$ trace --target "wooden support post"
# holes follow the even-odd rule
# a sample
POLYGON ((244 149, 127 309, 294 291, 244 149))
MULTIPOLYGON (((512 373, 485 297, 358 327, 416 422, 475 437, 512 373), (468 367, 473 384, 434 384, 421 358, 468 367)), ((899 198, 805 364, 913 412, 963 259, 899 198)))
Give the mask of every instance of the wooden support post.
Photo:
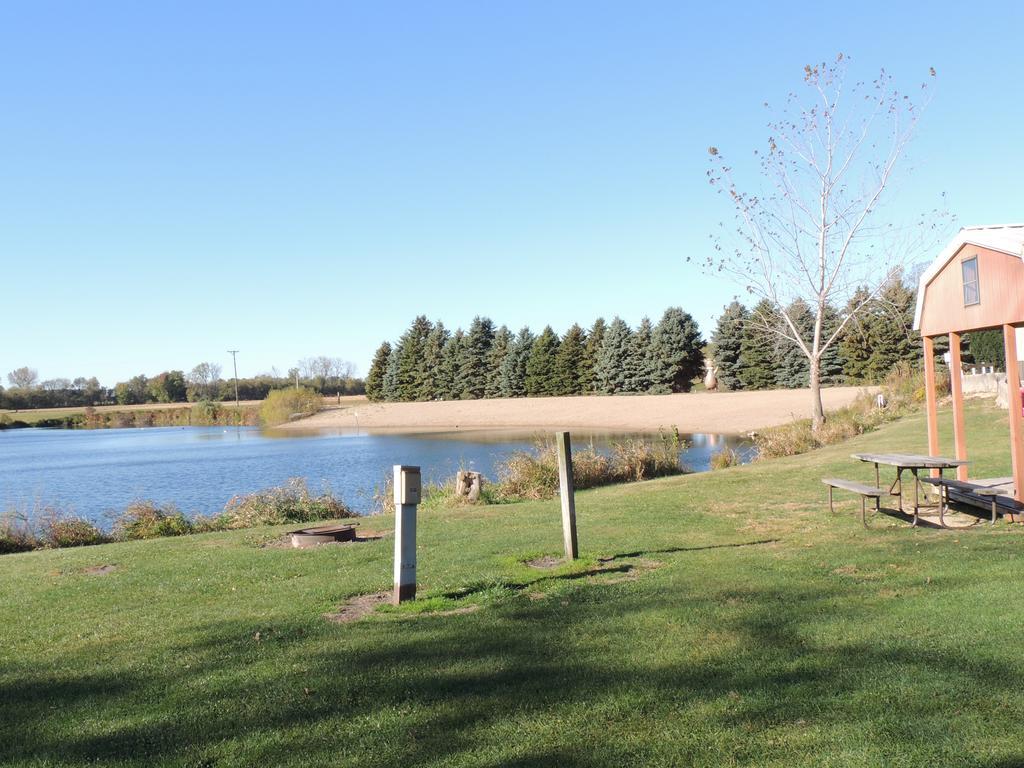
POLYGON ((556 436, 558 456, 560 493, 564 544, 566 559, 573 560, 578 559, 578 546, 574 492, 574 482, 572 464, 571 441, 569 432, 559 432, 556 436))
MULTIPOLYGON (((940 456, 940 450, 938 433, 937 398, 934 356, 934 338, 926 336, 923 340, 924 348, 924 367, 927 421, 928 451, 930 456, 940 456)), ((940 471, 934 468, 931 472, 932 477, 939 477, 940 471)))
POLYGON ((415 599, 416 591, 416 515, 421 493, 420 467, 395 465, 393 469, 395 513, 394 584, 392 602, 396 604, 415 599))
MULTIPOLYGON (((950 376, 953 408, 955 455, 957 459, 967 460, 967 455, 964 420, 964 409, 962 385, 962 369, 960 349, 961 335, 952 331, 949 335, 950 355, 950 376)), ((968 468, 965 464, 956 468, 957 480, 968 481, 968 468)))
POLYGON ((1014 481, 1014 498, 1018 501, 1024 501, 1024 417, 1022 417, 1022 400, 1020 392, 1020 375, 1016 342, 1016 328, 1010 324, 1003 327, 1006 362, 1009 418, 1011 445, 1011 457, 1014 481))

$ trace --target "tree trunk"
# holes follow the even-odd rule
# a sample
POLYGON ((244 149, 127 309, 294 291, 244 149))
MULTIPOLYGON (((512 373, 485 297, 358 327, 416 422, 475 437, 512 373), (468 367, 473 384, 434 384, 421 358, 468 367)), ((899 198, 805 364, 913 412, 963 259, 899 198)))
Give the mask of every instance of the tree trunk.
POLYGON ((815 358, 810 360, 810 375, 809 379, 812 402, 812 430, 817 432, 826 421, 823 406, 821 392, 820 369, 820 359, 815 358))

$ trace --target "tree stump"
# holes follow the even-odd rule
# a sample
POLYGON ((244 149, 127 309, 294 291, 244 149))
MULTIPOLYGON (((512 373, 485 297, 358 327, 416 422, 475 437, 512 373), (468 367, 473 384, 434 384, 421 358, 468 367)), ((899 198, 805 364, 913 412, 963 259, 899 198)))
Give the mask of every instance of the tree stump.
POLYGON ((474 502, 479 499, 482 487, 483 477, 481 473, 473 471, 461 470, 457 473, 456 480, 456 495, 470 502, 474 502))

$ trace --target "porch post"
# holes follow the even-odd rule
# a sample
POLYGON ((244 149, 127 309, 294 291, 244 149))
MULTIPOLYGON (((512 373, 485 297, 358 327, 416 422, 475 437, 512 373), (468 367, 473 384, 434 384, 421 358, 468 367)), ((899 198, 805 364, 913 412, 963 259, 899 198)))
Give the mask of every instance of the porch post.
MULTIPOLYGON (((940 452, 939 443, 937 417, 937 399, 934 357, 934 338, 929 336, 923 336, 924 354, 923 369, 924 367, 928 444, 928 451, 930 456, 938 456, 940 452)), ((936 478, 939 474, 939 470, 933 469, 930 474, 936 478)))
POLYGON ((1020 375, 1016 342, 1016 330, 1013 325, 1005 324, 1003 328, 1006 362, 1010 434, 1011 440, 1011 455, 1016 501, 1024 501, 1024 442, 1024 418, 1022 418, 1022 400, 1020 392, 1020 375))
MULTIPOLYGON (((952 331, 949 335, 950 354, 951 358, 950 370, 951 387, 953 406, 955 455, 957 459, 966 460, 967 456, 964 421, 964 412, 962 385, 962 369, 960 349, 961 335, 952 331)), ((968 467, 964 465, 957 468, 957 479, 965 482, 968 478, 968 467)))

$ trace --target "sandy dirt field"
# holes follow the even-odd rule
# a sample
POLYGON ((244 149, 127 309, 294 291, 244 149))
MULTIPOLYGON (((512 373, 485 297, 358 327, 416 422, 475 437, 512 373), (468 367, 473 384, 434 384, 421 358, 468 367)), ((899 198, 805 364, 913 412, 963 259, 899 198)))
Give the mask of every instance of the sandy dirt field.
MULTIPOLYGON (((681 432, 745 433, 809 416, 810 398, 808 390, 773 390, 769 391, 678 394, 674 395, 565 397, 407 403, 351 403, 330 407, 316 415, 280 427, 289 430, 331 430, 376 432, 496 429, 596 429, 614 431, 652 431, 664 427, 677 427, 681 432)), ((823 393, 826 410, 833 410, 852 402, 865 389, 860 387, 826 388, 823 393)))

